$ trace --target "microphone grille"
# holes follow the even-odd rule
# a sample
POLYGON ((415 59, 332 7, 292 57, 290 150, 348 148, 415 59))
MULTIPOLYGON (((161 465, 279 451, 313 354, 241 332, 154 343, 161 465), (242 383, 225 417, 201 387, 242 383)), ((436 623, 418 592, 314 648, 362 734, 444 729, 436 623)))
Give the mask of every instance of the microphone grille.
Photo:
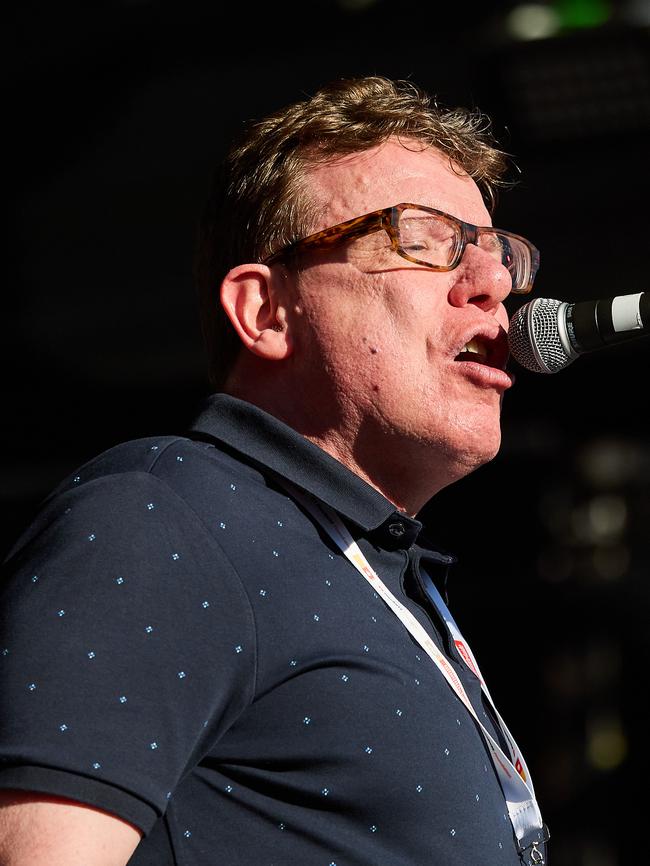
POLYGON ((522 366, 534 372, 547 373, 554 373, 564 368, 575 359, 566 353, 560 338, 559 323, 559 308, 563 302, 553 299, 538 298, 520 307, 511 318, 508 335, 510 349, 513 356, 522 366))

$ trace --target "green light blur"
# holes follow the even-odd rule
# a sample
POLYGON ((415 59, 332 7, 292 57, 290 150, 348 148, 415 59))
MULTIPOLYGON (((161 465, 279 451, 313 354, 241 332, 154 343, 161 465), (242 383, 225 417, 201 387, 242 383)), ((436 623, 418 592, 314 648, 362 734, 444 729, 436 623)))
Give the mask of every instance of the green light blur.
POLYGON ((612 11, 610 3, 605 0, 554 0, 552 5, 558 16, 561 29, 581 29, 594 28, 605 24, 609 19, 612 11))

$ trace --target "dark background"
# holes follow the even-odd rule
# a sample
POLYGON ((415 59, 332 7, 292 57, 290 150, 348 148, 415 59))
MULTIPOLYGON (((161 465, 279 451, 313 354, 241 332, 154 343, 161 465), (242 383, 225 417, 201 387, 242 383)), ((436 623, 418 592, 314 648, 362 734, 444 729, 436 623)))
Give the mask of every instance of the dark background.
MULTIPOLYGON (((208 391, 191 268, 195 227, 214 164, 242 122, 309 94, 330 78, 371 73, 411 79, 447 105, 477 105, 491 116, 497 136, 522 172, 517 187, 501 196, 494 223, 531 237, 543 254, 536 295, 574 301, 647 290, 650 103, 650 8, 646 2, 542 4, 564 16, 564 26, 551 38, 517 42, 507 34, 513 3, 468 4, 345 0, 230 5, 152 0, 73 5, 23 3, 13 11, 3 46, 3 191, 7 206, 3 330, 2 551, 6 551, 51 488, 86 459, 128 437, 182 431, 208 391), (573 13, 579 8, 596 11, 588 28, 573 13)), ((585 355, 561 373, 546 377, 517 368, 518 383, 505 399, 503 450, 494 462, 438 496, 424 511, 435 535, 461 558, 450 586, 451 607, 477 655, 499 708, 525 753, 552 836, 552 866, 622 866, 643 860, 648 760, 647 680, 650 548, 650 447, 646 433, 650 340, 585 355)))

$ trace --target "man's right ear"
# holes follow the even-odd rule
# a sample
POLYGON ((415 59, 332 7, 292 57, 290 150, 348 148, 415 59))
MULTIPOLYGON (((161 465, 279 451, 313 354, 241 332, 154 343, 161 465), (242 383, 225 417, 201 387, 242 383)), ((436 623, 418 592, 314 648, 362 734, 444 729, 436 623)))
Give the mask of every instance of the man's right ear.
POLYGON ((285 292, 280 292, 277 284, 278 276, 266 264, 241 264, 228 272, 221 285, 220 296, 222 306, 245 347, 254 354, 269 360, 283 360, 292 354, 292 345, 287 326, 285 292))

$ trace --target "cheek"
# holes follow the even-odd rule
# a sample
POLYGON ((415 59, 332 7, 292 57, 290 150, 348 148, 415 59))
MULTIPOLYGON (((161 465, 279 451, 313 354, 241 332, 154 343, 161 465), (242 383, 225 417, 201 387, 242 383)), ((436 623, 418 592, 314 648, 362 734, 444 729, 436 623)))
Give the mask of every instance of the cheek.
POLYGON ((344 265, 322 266, 318 274, 305 273, 302 281, 298 311, 310 336, 326 353, 330 348, 339 352, 346 343, 352 351, 358 346, 373 355, 378 351, 390 319, 384 304, 382 288, 378 281, 344 265))
POLYGON ((396 381, 403 388, 432 388, 431 364, 439 364, 444 346, 444 312, 428 284, 425 291, 411 280, 406 290, 401 280, 396 282, 393 274, 362 275, 354 268, 334 266, 321 266, 318 272, 304 272, 301 288, 300 313, 302 325, 303 352, 340 384, 350 386, 356 377, 358 386, 362 379, 366 391, 381 392, 394 388, 396 381))

